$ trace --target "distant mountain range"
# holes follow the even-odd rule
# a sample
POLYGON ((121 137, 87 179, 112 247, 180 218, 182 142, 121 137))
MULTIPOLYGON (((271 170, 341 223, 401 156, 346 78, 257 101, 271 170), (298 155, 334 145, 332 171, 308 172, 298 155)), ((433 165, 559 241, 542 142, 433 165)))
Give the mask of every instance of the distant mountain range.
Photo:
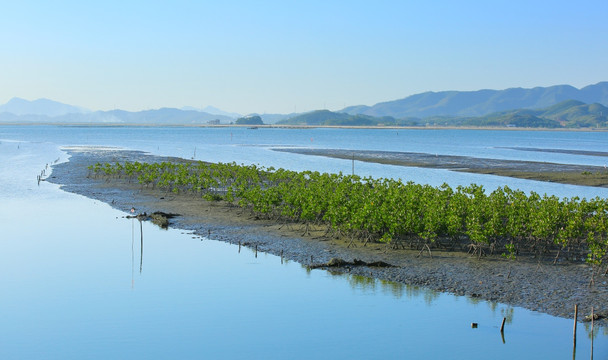
POLYGON ((182 107, 181 110, 190 111, 196 111, 203 112, 214 115, 220 115, 236 119, 242 117, 242 115, 238 113, 231 112, 227 112, 212 106, 205 106, 207 107, 201 109, 189 106, 185 106, 187 107, 182 107))
MULTIPOLYGON (((21 122, 30 123, 81 123, 85 124, 94 123, 155 124, 204 124, 213 123, 228 124, 233 123, 243 115, 233 112, 227 112, 212 106, 201 108, 187 106, 180 109, 172 108, 165 108, 135 112, 121 110, 101 111, 94 111, 46 99, 40 99, 31 101, 19 98, 13 98, 5 104, 0 106, 0 123, 17 123, 21 122)), ((296 114, 251 114, 247 116, 260 116, 265 124, 272 124, 296 114)))
POLYGON ((43 115, 51 117, 59 116, 73 113, 82 114, 91 112, 90 110, 83 108, 65 104, 47 99, 39 99, 32 101, 14 97, 5 104, 0 106, 0 113, 5 112, 20 116, 21 115, 43 115))
POLYGON ((265 124, 274 124, 278 123, 282 120, 284 120, 301 114, 297 113, 283 114, 259 114, 255 113, 249 115, 253 116, 257 115, 260 116, 265 124))
POLYGON ((339 112, 350 114, 363 114, 377 117, 384 116, 391 116, 395 118, 405 118, 410 117, 425 118, 435 116, 457 116, 461 117, 474 116, 482 116, 497 112, 515 109, 536 109, 545 108, 567 100, 577 100, 587 104, 598 103, 608 107, 608 82, 601 82, 594 85, 586 86, 580 90, 568 85, 562 85, 547 87, 538 87, 530 89, 514 88, 502 90, 457 91, 427 92, 410 96, 403 99, 379 103, 372 106, 361 105, 348 107, 339 112))
POLYGON ((519 109, 493 113, 480 117, 431 117, 423 120, 428 124, 458 126, 525 127, 564 128, 608 128, 608 107, 598 103, 590 104, 586 104, 580 101, 572 100, 567 100, 551 106, 541 109, 519 109))
POLYGON ((608 108, 598 103, 588 104, 574 100, 567 100, 543 109, 518 109, 488 114, 484 116, 472 117, 444 116, 437 116, 422 118, 410 117, 399 119, 390 116, 378 117, 360 114, 351 115, 351 114, 321 110, 298 115, 278 122, 278 124, 316 126, 425 126, 429 125, 440 126, 508 127, 549 128, 608 128, 608 108))
MULTIPOLYGON (((198 110, 184 110, 172 108, 165 108, 135 112, 131 112, 122 110, 100 111, 93 112, 87 109, 61 103, 46 99, 41 99, 30 101, 18 98, 14 98, 5 104, 0 106, 0 122, 53 123, 77 123, 81 124, 104 123, 149 124, 174 125, 220 123, 228 124, 234 122, 235 118, 227 115, 209 113, 198 110)), ((216 113, 225 113, 218 109, 212 108, 216 113)))
MULTIPOLYGON (((515 88, 499 90, 425 92, 398 100, 383 102, 370 106, 361 105, 348 107, 338 112, 319 110, 302 114, 251 114, 247 116, 259 116, 265 124, 305 125, 316 126, 328 125, 345 126, 424 126, 428 125, 449 126, 587 127, 608 127, 608 82, 602 82, 579 89, 566 85, 527 89, 515 88)), ((169 108, 131 112, 122 110, 94 111, 45 99, 30 101, 18 98, 14 98, 0 107, 0 123, 80 123, 84 124, 109 123, 174 125, 189 124, 230 124, 241 118, 240 114, 227 112, 210 106, 202 109, 187 106, 181 109, 169 108)))
POLYGON ((69 113, 57 116, 52 116, 32 114, 18 115, 7 112, 0 113, 0 123, 49 123, 72 124, 95 124, 99 123, 132 124, 180 125, 197 124, 228 124, 234 122, 233 118, 220 115, 214 115, 197 111, 187 111, 171 108, 164 108, 156 110, 149 110, 137 112, 130 112, 121 110, 101 111, 86 113, 69 113))
POLYGON ((376 117, 368 115, 358 114, 353 115, 339 112, 333 112, 326 110, 318 110, 307 113, 300 114, 278 121, 277 124, 284 125, 328 126, 376 126, 380 125, 389 126, 402 126, 407 125, 416 126, 420 125, 418 121, 413 121, 409 122, 405 120, 398 120, 390 116, 380 117, 376 117))

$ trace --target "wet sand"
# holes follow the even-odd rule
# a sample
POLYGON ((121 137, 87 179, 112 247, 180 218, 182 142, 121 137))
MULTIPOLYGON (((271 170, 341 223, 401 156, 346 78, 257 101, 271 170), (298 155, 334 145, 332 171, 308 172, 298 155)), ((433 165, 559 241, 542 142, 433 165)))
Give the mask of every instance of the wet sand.
MULTIPOLYGON (((404 166, 443 169, 465 172, 494 175, 534 180, 554 182, 568 184, 602 187, 608 187, 608 169, 599 166, 564 164, 542 162, 507 160, 469 157, 465 156, 438 155, 426 153, 376 151, 360 150, 293 148, 275 148, 276 151, 361 161, 368 162, 404 166)), ((518 150, 533 151, 558 152, 554 149, 542 149, 518 148, 518 150)), ((564 150, 558 151, 575 154, 580 153, 564 150)), ((604 156, 599 153, 595 152, 594 156, 604 156)))
MULTIPOLYGON (((167 191, 142 188, 139 184, 120 179, 89 178, 87 166, 98 162, 179 160, 146 155, 142 152, 101 149, 94 150, 81 148, 69 150, 71 157, 69 162, 55 165, 49 181, 63 185, 62 189, 105 202, 126 213, 134 206, 138 213, 159 211, 181 215, 172 219, 170 226, 193 231, 201 236, 253 248, 298 262, 304 266, 325 263, 332 258, 340 258, 349 261, 359 259, 366 262, 383 261, 395 266, 384 268, 353 266, 328 269, 334 272, 345 272, 377 278, 449 293, 508 304, 561 317, 573 317, 574 304, 579 304, 579 319, 590 312, 592 305, 597 313, 604 314, 608 312, 608 276, 597 276, 594 286, 589 286, 591 268, 582 262, 559 261, 555 266, 552 258, 538 259, 521 257, 512 262, 499 256, 487 256, 479 259, 464 252, 433 250, 431 259, 427 252, 418 258, 419 250, 391 249, 382 244, 357 245, 349 248, 346 240, 325 238, 323 229, 315 229, 305 236, 302 224, 284 224, 258 219, 247 211, 223 202, 209 202, 192 195, 176 195, 167 191)), ((599 323, 606 326, 606 319, 599 323)))

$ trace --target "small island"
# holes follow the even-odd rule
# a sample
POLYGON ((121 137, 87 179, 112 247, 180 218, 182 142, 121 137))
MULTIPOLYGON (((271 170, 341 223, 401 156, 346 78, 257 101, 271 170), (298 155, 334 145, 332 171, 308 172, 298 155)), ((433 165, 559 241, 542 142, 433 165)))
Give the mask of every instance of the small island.
POLYGON ((264 125, 264 122, 263 122, 261 117, 257 115, 253 115, 255 116, 242 117, 237 119, 235 123, 237 125, 264 125))

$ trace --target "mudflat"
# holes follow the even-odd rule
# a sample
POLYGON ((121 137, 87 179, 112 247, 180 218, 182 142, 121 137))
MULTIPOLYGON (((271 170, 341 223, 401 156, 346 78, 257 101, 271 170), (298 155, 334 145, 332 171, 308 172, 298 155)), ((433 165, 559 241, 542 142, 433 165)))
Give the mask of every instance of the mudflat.
MULTIPOLYGON (((494 175, 567 184, 602 187, 608 187, 608 171, 605 167, 586 165, 564 164, 545 162, 493 159, 448 155, 438 155, 426 153, 360 150, 330 149, 293 148, 276 148, 275 151, 289 152, 294 153, 367 162, 403 166, 442 169, 464 172, 494 175)), ((603 152, 587 152, 550 149, 512 148, 516 150, 573 154, 599 156, 607 156, 603 152)))
MULTIPOLYGON (((555 265, 552 258, 519 257, 515 260, 509 260, 497 255, 478 257, 459 251, 442 251, 434 248, 431 254, 414 249, 392 249, 383 244, 371 243, 364 246, 360 242, 351 247, 348 240, 326 237, 324 229, 311 229, 307 234, 301 224, 283 224, 257 218, 249 211, 221 201, 207 201, 191 194, 176 194, 162 190, 143 187, 135 181, 89 177, 87 166, 97 163, 133 161, 148 162, 171 161, 188 161, 183 159, 152 156, 141 152, 117 150, 105 148, 69 148, 70 162, 55 165, 48 181, 61 184, 62 189, 105 202, 127 214, 132 207, 139 213, 152 213, 157 211, 179 215, 170 219, 169 226, 193 231, 201 236, 253 248, 263 252, 271 253, 316 269, 327 269, 333 272, 346 272, 454 294, 503 303, 562 317, 573 317, 575 303, 579 305, 579 319, 590 313, 593 306, 595 312, 605 316, 608 312, 608 275, 596 276, 594 284, 590 284, 592 268, 583 262, 558 261, 555 265), (388 263, 390 267, 355 265, 355 259, 368 263, 388 263), (342 266, 324 266, 324 264, 339 264, 342 266)), ((607 320, 600 320, 604 326, 607 320)))

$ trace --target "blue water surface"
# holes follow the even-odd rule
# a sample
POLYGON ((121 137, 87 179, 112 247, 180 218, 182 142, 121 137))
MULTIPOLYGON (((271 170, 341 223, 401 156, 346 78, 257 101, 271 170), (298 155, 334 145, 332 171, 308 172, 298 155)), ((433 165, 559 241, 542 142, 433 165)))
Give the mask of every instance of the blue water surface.
MULTIPOLYGON (((64 127, 46 126, 1 127, 0 132, 0 289, 0 359, 162 359, 339 358, 528 359, 572 357, 572 320, 553 317, 519 308, 366 278, 306 269, 299 264, 253 251, 174 229, 162 230, 148 223, 140 224, 144 235, 143 252, 139 222, 101 202, 64 192, 56 185, 35 180, 47 164, 69 160, 62 146, 89 145, 120 147, 200 160, 259 164, 268 166, 350 173, 352 162, 271 151, 276 146, 294 146, 425 152, 500 158, 568 162, 601 165, 604 158, 528 152, 500 149, 499 145, 603 151, 608 148, 607 133, 432 130, 384 130, 195 128, 64 127), (503 317, 508 318, 503 342, 499 329, 503 317), (478 329, 471 328, 471 322, 478 322, 478 329)), ((606 196, 605 189, 547 184, 506 178, 372 164, 355 163, 357 174, 410 179, 433 184, 479 182, 487 188, 506 185, 565 196, 606 196)), ((576 357, 590 358, 590 327, 579 324, 576 357)), ((608 330, 595 328, 594 358, 608 358, 608 330)))

